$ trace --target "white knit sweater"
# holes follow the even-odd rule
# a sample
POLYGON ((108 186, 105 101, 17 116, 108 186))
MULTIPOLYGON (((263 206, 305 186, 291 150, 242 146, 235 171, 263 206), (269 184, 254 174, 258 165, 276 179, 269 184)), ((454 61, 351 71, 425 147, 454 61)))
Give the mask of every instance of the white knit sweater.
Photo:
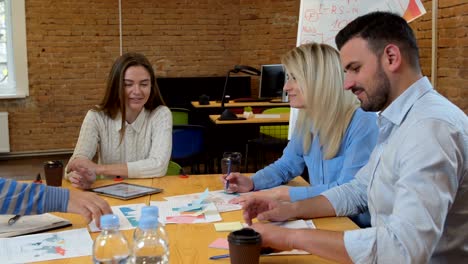
POLYGON ((73 154, 71 160, 78 157, 84 157, 91 160, 98 153, 98 164, 120 164, 127 163, 129 178, 140 178, 159 177, 165 175, 170 158, 172 149, 172 116, 170 110, 165 106, 160 106, 152 111, 145 110, 141 111, 136 120, 131 124, 126 123, 126 127, 125 136, 120 144, 121 115, 119 114, 114 120, 103 113, 91 110, 88 112, 83 122, 78 140, 73 154))

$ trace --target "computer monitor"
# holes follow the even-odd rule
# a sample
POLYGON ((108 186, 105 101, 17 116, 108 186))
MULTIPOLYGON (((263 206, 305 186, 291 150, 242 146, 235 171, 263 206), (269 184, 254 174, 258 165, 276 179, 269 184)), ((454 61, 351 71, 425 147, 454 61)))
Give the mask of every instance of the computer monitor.
POLYGON ((259 93, 259 98, 282 98, 283 94, 283 88, 285 81, 285 72, 282 64, 271 64, 267 65, 261 65, 261 73, 259 93))

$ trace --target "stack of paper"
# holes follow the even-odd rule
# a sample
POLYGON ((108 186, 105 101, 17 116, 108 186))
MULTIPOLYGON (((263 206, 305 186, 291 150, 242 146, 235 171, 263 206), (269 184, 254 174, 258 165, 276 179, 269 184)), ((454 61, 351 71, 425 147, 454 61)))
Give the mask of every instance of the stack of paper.
POLYGON ((13 224, 9 226, 8 222, 10 218, 14 217, 14 215, 0 215, 0 237, 4 238, 35 233, 64 227, 71 226, 71 222, 63 218, 50 214, 46 213, 41 215, 32 215, 22 216, 13 224))

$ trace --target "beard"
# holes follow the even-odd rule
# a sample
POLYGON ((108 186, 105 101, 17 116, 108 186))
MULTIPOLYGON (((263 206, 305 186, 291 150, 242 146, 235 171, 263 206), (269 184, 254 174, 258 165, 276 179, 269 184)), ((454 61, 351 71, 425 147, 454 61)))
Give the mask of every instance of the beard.
POLYGON ((380 65, 379 66, 373 78, 375 81, 373 86, 366 90, 362 87, 357 86, 352 89, 352 91, 360 90, 366 94, 367 101, 365 100, 361 100, 361 108, 365 111, 370 111, 375 112, 383 110, 387 105, 391 86, 388 78, 380 65))

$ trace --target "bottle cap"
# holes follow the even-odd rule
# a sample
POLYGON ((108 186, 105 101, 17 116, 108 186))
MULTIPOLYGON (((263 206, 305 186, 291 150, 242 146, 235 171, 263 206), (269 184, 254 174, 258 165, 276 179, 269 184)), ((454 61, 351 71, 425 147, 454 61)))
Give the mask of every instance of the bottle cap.
POLYGON ((145 206, 141 208, 141 214, 140 218, 143 218, 143 216, 153 216, 157 218, 159 217, 159 210, 157 206, 145 206))
POLYGON ((118 228, 119 226, 119 219, 116 215, 110 214, 106 214, 108 215, 102 215, 101 218, 101 229, 118 228))
POLYGON ((143 217, 145 218, 140 219, 139 224, 139 228, 145 230, 149 229, 153 229, 157 227, 158 225, 158 220, 156 217, 147 215, 147 216, 143 217))

